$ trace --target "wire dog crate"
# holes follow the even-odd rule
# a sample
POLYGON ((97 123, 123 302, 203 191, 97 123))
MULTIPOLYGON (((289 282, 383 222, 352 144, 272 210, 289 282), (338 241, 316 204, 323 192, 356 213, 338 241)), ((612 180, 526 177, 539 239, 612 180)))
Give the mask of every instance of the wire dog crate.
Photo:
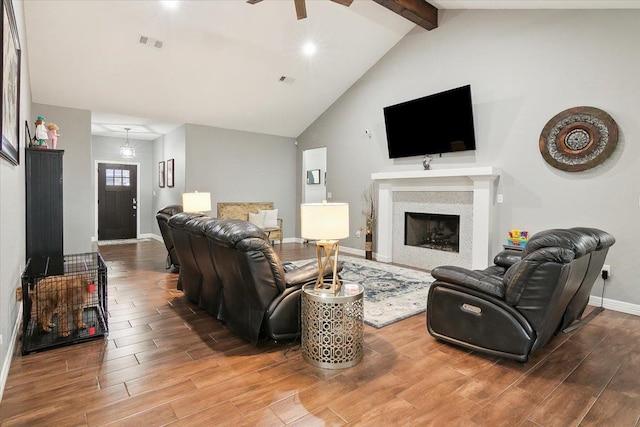
POLYGON ((23 330, 22 355, 50 348, 73 344, 108 335, 107 290, 107 267, 98 252, 55 257, 36 257, 29 259, 22 277, 23 309, 23 330))

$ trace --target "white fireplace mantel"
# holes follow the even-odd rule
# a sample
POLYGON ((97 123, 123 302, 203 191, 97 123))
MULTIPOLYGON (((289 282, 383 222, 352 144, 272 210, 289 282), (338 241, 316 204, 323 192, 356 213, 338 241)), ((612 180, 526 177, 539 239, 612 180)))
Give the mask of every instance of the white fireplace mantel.
POLYGON ((393 192, 402 191, 473 191, 473 230, 472 253, 472 269, 484 269, 489 263, 490 249, 494 211, 494 199, 496 183, 501 173, 499 168, 488 166, 479 166, 475 167, 373 173, 371 178, 378 183, 377 244, 377 260, 384 262, 393 262, 392 247, 393 192))

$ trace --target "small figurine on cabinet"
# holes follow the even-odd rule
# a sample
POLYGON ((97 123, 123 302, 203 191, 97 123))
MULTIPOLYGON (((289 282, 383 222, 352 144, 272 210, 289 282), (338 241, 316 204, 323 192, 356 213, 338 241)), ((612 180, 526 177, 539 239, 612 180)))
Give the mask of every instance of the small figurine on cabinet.
POLYGON ((48 138, 51 143, 50 146, 51 149, 56 149, 57 143, 57 139, 60 135, 58 133, 59 127, 54 123, 52 122, 47 125, 48 133, 47 131, 48 138))
POLYGON ((508 245, 513 246, 519 246, 524 247, 528 241, 528 231, 524 230, 517 229, 513 229, 509 231, 508 245))
POLYGON ((36 125, 35 138, 37 142, 37 146, 41 148, 47 148, 47 141, 48 139, 47 130, 45 126, 45 118, 39 115, 35 123, 36 125))

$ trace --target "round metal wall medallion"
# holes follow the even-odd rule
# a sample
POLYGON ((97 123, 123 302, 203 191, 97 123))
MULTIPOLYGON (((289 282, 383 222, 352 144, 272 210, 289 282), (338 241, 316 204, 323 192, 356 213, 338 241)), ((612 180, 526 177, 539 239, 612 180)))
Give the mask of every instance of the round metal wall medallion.
POLYGON ((604 111, 594 107, 582 106, 568 109, 557 114, 546 124, 541 133, 539 143, 539 149, 544 159, 552 166, 565 171, 580 171, 589 169, 600 164, 611 155, 616 146, 618 138, 618 126, 611 116, 604 111))

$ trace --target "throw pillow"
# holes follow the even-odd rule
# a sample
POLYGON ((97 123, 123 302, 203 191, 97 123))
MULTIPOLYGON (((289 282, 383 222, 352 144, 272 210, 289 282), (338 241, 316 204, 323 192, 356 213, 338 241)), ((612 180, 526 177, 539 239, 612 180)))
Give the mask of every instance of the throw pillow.
POLYGON ((265 214, 260 212, 258 213, 249 213, 249 222, 250 222, 261 228, 265 228, 265 214))
POLYGON ((267 228, 278 228, 278 223, 277 219, 278 213, 278 209, 274 209, 272 210, 259 210, 258 213, 264 213, 265 217, 264 218, 264 227, 267 228))

